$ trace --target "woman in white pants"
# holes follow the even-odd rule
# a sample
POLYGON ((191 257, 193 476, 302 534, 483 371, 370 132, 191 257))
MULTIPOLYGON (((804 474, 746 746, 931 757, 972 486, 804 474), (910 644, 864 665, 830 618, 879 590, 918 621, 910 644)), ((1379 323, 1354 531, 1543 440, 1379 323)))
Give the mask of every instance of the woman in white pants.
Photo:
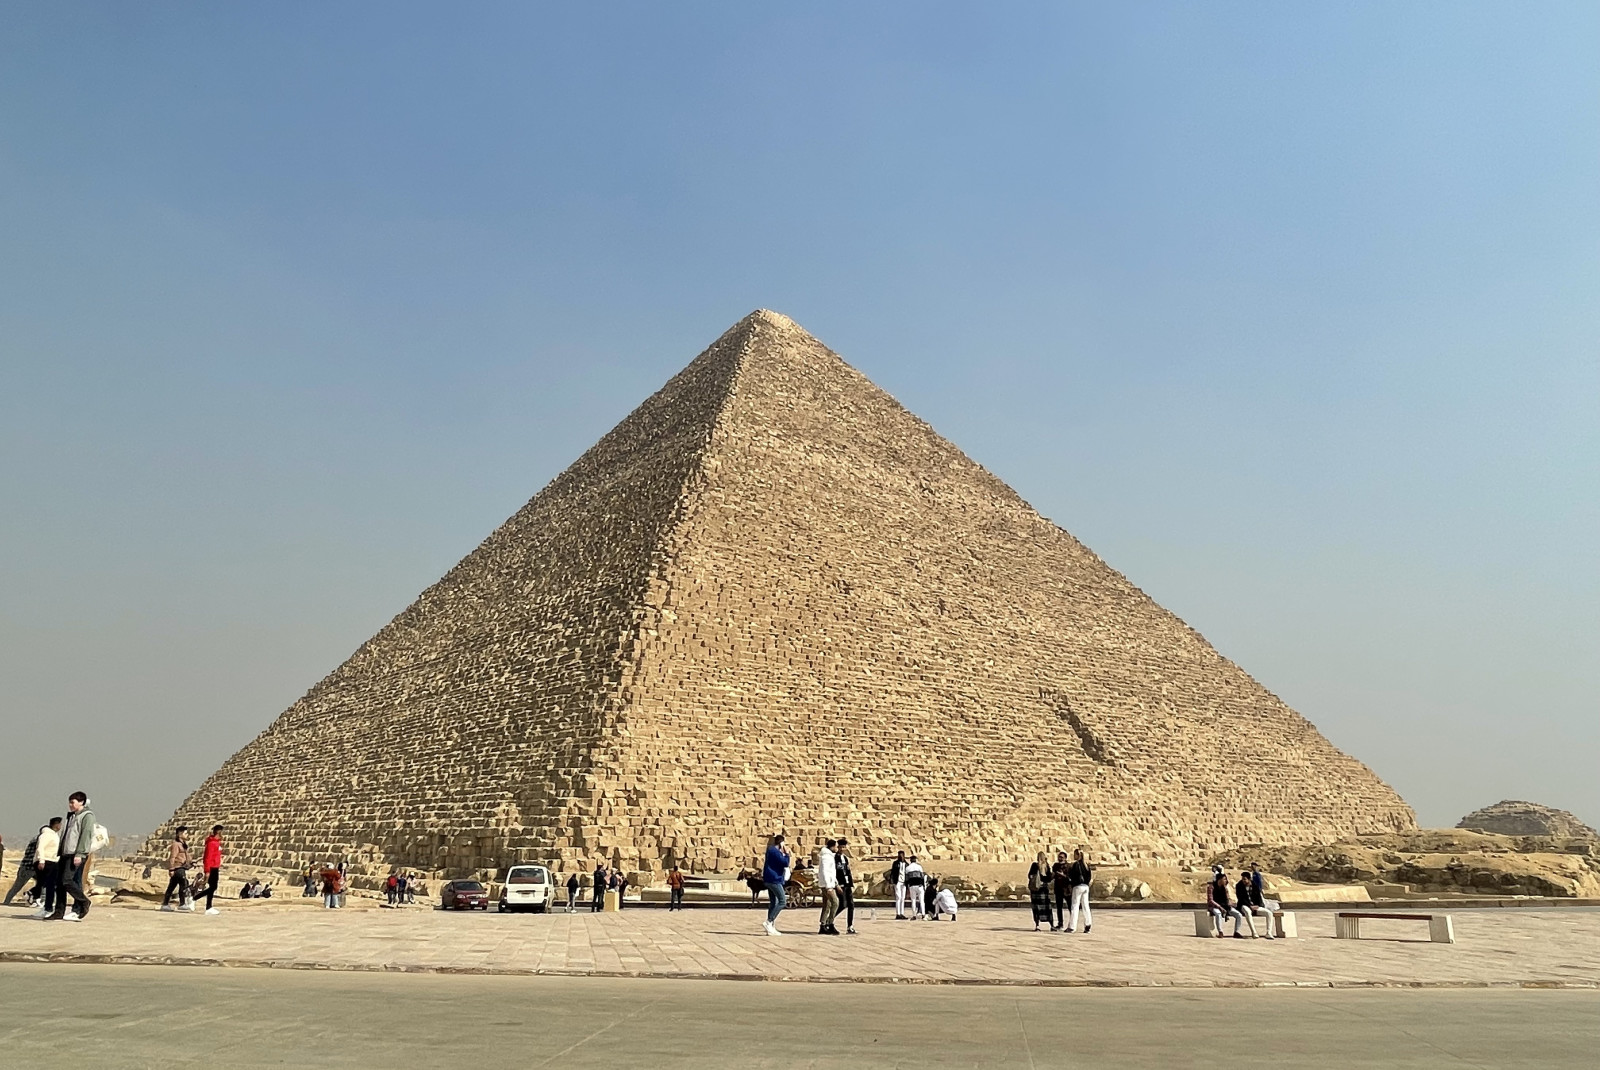
POLYGON ((1071 933, 1076 931, 1081 907, 1083 921, 1083 933, 1089 933, 1092 920, 1089 904, 1089 896, 1092 879, 1092 873, 1081 848, 1074 851, 1074 859, 1068 870, 1068 881, 1070 888, 1070 918, 1065 931, 1071 933))

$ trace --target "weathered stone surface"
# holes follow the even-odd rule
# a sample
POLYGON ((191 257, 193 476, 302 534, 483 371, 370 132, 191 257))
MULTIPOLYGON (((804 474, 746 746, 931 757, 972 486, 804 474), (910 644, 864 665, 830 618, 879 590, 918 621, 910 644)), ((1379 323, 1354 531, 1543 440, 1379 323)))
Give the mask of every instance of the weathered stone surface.
POLYGON ((396 865, 446 873, 482 871, 525 857, 578 866, 600 857, 632 869, 737 870, 776 828, 807 845, 826 832, 848 833, 860 858, 905 846, 932 860, 1025 861, 1042 845, 1083 843, 1100 859, 1186 862, 1246 841, 1307 842, 1415 826, 1412 811, 1395 793, 1187 627, 787 318, 763 310, 738 323, 189 796, 173 819, 198 828, 224 822, 235 858, 289 868, 339 855, 372 872, 396 865))
POLYGON ((1569 812, 1525 801, 1505 800, 1480 809, 1462 818, 1457 828, 1514 836, 1545 836, 1561 838, 1578 838, 1585 837, 1600 839, 1600 833, 1569 812))

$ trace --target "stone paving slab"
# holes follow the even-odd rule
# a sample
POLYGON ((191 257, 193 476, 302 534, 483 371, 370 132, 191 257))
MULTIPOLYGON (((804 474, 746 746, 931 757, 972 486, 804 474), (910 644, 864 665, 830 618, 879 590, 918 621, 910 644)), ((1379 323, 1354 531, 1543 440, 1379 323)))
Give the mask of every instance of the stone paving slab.
POLYGON ((815 911, 788 912, 779 924, 790 931, 777 939, 762 934, 760 909, 732 908, 566 915, 448 913, 424 908, 323 910, 309 902, 224 903, 222 915, 163 913, 148 907, 100 906, 83 923, 40 923, 18 908, 0 910, 0 961, 212 965, 370 971, 621 976, 851 982, 1133 987, 1413 986, 1430 987, 1502 986, 1600 988, 1600 910, 1454 911, 1457 944, 1430 944, 1420 922, 1365 922, 1360 941, 1334 940, 1332 912, 1300 913, 1301 939, 1272 941, 1196 938, 1188 911, 1099 911, 1092 934, 1034 933, 1025 910, 969 910, 956 923, 894 922, 886 912, 857 918, 858 936, 825 937, 814 934, 815 911))

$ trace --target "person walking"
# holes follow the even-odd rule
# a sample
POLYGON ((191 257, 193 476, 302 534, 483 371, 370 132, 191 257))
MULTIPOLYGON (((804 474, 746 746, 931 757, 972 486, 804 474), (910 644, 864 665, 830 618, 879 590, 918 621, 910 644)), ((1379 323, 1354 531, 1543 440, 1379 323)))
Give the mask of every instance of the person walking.
POLYGON ((772 837, 766 850, 763 863, 762 880, 770 899, 764 929, 767 934, 773 936, 781 935, 775 922, 787 904, 787 896, 785 886, 791 870, 792 856, 784 849, 784 836, 780 833, 772 837))
POLYGON ((1027 882, 1034 925, 1034 931, 1040 931, 1040 923, 1050 924, 1053 929, 1050 901, 1050 893, 1052 881, 1050 864, 1044 851, 1040 851, 1028 872, 1027 882))
POLYGON ((912 919, 922 919, 925 915, 924 897, 926 874, 916 855, 911 855, 902 871, 902 878, 910 904, 912 919))
MULTIPOLYGON (((16 876, 13 884, 3 899, 4 905, 10 905, 18 892, 30 881, 37 884, 38 876, 36 867, 39 839, 48 826, 45 826, 29 841, 19 862, 16 876)), ((30 890, 30 900, 34 897, 30 890)))
POLYGON ((828 838, 818 853, 817 880, 822 902, 819 923, 819 935, 840 935, 834 923, 839 909, 838 884, 835 850, 838 841, 828 838))
POLYGON ((846 934, 856 935, 856 931, 853 926, 854 914, 854 882, 847 840, 842 837, 837 841, 836 856, 836 867, 840 900, 840 908, 847 918, 846 934))
POLYGON ((170 904, 175 891, 178 896, 178 909, 192 911, 194 907, 188 881, 188 872, 193 860, 186 838, 187 826, 180 825, 175 829, 173 839, 169 847, 167 866, 169 873, 169 881, 162 901, 161 910, 170 912, 175 908, 170 904))
POLYGON ((1092 872, 1086 861, 1083 849, 1075 849, 1073 861, 1068 868, 1068 882, 1070 890, 1070 913, 1066 933, 1072 933, 1076 931, 1080 908, 1083 916, 1083 931, 1086 935, 1090 930, 1092 918, 1090 913, 1089 900, 1090 888, 1092 881, 1092 872))
POLYGON ((904 878, 907 861, 905 851, 899 851, 896 858, 890 867, 889 882, 894 889, 895 899, 895 920, 905 920, 906 886, 904 878))
POLYGON ((34 894, 37 900, 36 916, 42 919, 51 914, 59 897, 60 869, 60 833, 63 823, 62 817, 53 817, 39 832, 34 864, 35 874, 34 894))
POLYGON ((566 883, 567 899, 567 913, 575 913, 577 908, 577 899, 581 883, 578 876, 575 872, 570 874, 566 883))
POLYGON ((83 886, 85 864, 92 849, 95 820, 86 793, 80 791, 70 794, 68 802, 68 813, 60 834, 60 862, 58 871, 57 894, 54 909, 45 915, 45 920, 81 920, 88 912, 90 902, 83 886), (70 896, 75 910, 67 911, 67 900, 70 896))
POLYGON ((205 913, 210 916, 220 914, 220 910, 214 906, 214 899, 218 888, 223 855, 223 846, 221 836, 223 825, 213 825, 209 835, 204 842, 202 863, 206 882, 205 889, 206 906, 205 913))
POLYGON ((667 876, 667 883, 669 890, 669 911, 682 910, 682 906, 685 882, 683 874, 678 866, 674 865, 667 876))

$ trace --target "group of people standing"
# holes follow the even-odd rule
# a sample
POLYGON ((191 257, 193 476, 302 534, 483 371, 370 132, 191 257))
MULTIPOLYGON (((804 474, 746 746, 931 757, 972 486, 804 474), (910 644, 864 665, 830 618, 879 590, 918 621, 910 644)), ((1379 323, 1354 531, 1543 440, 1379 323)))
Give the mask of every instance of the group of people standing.
MULTIPOLYGON (((604 910, 605 896, 608 891, 616 891, 618 896, 617 902, 619 911, 623 908, 626 891, 629 885, 627 874, 618 867, 609 867, 602 861, 597 863, 592 879, 592 887, 593 891, 591 912, 600 912, 604 910)), ((576 889, 569 881, 569 909, 571 902, 571 895, 576 889)))
POLYGON ((79 921, 89 913, 90 901, 84 883, 95 845, 96 820, 86 793, 77 790, 68 797, 66 817, 51 817, 29 842, 20 861, 16 879, 3 900, 8 905, 30 879, 33 883, 27 897, 35 903, 35 916, 46 921, 79 921))
POLYGON ((1086 860, 1084 850, 1075 849, 1069 862, 1066 850, 1058 850, 1055 863, 1051 863, 1044 851, 1039 852, 1029 871, 1028 884, 1035 931, 1040 931, 1041 923, 1048 925, 1051 932, 1075 933, 1081 911, 1083 922, 1082 933, 1090 932, 1092 917, 1089 902, 1092 871, 1086 860))
MULTIPOLYGON (((416 892, 421 880, 419 876, 403 871, 394 871, 385 879, 384 888, 387 906, 392 906, 414 904, 416 892)), ((426 897, 426 887, 422 889, 426 897)))

